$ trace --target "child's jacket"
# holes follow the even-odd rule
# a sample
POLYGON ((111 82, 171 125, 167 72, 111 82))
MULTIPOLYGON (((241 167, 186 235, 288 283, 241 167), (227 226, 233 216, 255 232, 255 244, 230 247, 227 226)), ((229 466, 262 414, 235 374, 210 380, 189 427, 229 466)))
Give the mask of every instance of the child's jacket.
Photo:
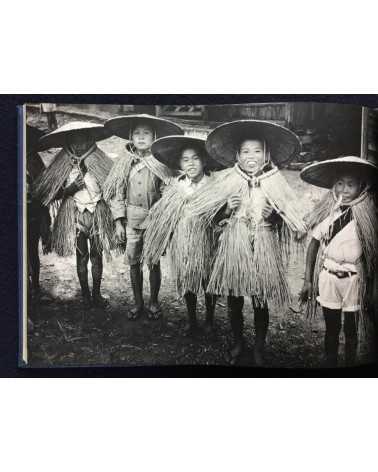
POLYGON ((125 217, 127 226, 131 228, 143 229, 145 220, 154 204, 160 199, 163 185, 168 183, 172 175, 168 168, 158 161, 151 155, 140 158, 130 150, 132 149, 129 145, 124 155, 119 158, 109 175, 105 183, 104 196, 109 203, 114 220, 125 217))

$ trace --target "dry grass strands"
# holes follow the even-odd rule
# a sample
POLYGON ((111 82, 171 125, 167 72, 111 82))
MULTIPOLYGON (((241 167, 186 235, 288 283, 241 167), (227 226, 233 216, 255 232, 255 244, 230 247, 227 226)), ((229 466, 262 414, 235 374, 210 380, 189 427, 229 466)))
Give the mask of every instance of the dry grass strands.
POLYGON ((41 175, 36 182, 34 192, 34 196, 44 205, 49 205, 55 198, 55 197, 66 181, 72 169, 72 165, 71 160, 67 152, 63 148, 56 156, 51 164, 41 175))
POLYGON ((144 246, 142 259, 146 264, 151 265, 157 264, 162 256, 166 251, 173 233, 175 230, 179 221, 183 216, 183 212, 187 201, 184 194, 178 191, 175 185, 167 188, 164 193, 162 198, 155 204, 151 211, 146 224, 146 230, 144 238, 144 246))
POLYGON ((183 192, 176 184, 166 189, 162 197, 153 208, 149 216, 144 240, 143 261, 150 265, 156 265, 165 252, 169 252, 172 278, 175 280, 178 293, 182 295, 189 291, 197 293, 201 290, 202 279, 206 280, 209 276, 213 253, 214 239, 211 229, 204 226, 196 217, 192 217, 188 209, 188 201, 193 197, 183 192))
POLYGON ((114 221, 109 207, 104 201, 100 200, 97 204, 94 214, 93 223, 90 236, 94 238, 95 243, 99 252, 103 252, 107 261, 111 259, 111 251, 116 248, 115 240, 114 221))
POLYGON ((77 211, 75 203, 72 197, 69 197, 62 202, 53 225, 52 236, 52 249, 56 252, 58 256, 65 257, 73 255, 76 249, 76 213, 77 211))
POLYGON ((194 219, 189 217, 185 217, 179 221, 170 243, 169 250, 172 276, 176 283, 176 289, 179 295, 183 295, 189 291, 195 293, 199 293, 202 289, 202 281, 208 280, 214 256, 214 248, 215 244, 212 230, 201 225, 194 219))
MULTIPOLYGON (((141 159, 138 156, 126 151, 124 155, 121 156, 113 166, 106 180, 104 187, 104 192, 103 192, 105 201, 109 201, 119 195, 127 195, 127 189, 129 181, 129 177, 131 169, 134 163, 141 159)), ((171 171, 163 164, 161 163, 151 155, 149 155, 140 160, 145 163, 147 168, 155 175, 166 184, 168 184, 173 175, 171 171)))

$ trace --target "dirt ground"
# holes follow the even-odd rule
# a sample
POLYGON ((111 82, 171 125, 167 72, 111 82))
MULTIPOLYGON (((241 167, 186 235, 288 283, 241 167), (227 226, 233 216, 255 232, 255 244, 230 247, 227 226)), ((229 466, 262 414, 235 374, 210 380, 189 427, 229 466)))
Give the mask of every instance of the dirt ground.
MULTIPOLYGON (((184 336, 183 331, 186 319, 186 310, 183 301, 177 298, 173 284, 169 276, 169 266, 166 257, 162 259, 162 284, 160 296, 164 314, 160 321, 150 321, 145 318, 135 321, 126 320, 127 308, 133 305, 128 267, 124 262, 123 256, 115 256, 111 262, 105 264, 102 288, 103 295, 109 300, 110 306, 107 310, 93 309, 85 311, 81 302, 74 258, 58 258, 55 254, 41 255, 41 274, 40 279, 42 290, 40 299, 29 302, 29 326, 28 345, 29 361, 32 366, 124 365, 128 366, 163 365, 226 365, 225 354, 232 340, 226 307, 226 299, 220 298, 217 302, 214 333, 208 336, 201 334, 195 339, 184 336)), ((294 302, 285 312, 271 307, 271 320, 267 342, 266 367, 295 368, 308 368, 321 367, 323 363, 323 348, 324 324, 319 313, 318 319, 310 323, 301 312, 296 299, 301 286, 304 267, 304 260, 297 260, 287 269, 294 302)), ((310 208, 320 195, 318 189, 303 183, 296 171, 284 171, 285 175, 302 202, 310 208)), ((253 314, 249 298, 245 305, 245 336, 248 347, 240 365, 253 366, 252 350, 254 339, 253 314)), ((124 145, 121 139, 113 137, 98 145, 114 159, 121 153, 124 145)), ((41 127, 42 120, 38 113, 32 113, 28 115, 28 123, 41 127)), ((201 324, 204 320, 204 299, 200 295, 198 305, 198 317, 201 324)), ((148 273, 145 268, 144 273, 146 303, 149 295, 148 273)), ((47 164, 54 157, 54 152, 46 152, 41 155, 47 164)), ((59 126, 73 117, 58 115, 59 126)), ((370 360, 364 349, 359 361, 364 363, 370 360)))

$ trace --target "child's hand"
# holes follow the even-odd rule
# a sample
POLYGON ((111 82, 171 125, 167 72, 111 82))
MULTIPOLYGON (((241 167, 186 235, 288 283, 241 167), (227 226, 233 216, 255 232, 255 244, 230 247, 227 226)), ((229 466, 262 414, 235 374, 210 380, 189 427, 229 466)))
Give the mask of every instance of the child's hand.
POLYGON ((85 187, 85 184, 80 174, 79 174, 73 183, 72 183, 67 187, 64 190, 64 197, 69 197, 74 195, 83 188, 85 187))
POLYGON ((227 202, 226 212, 229 216, 232 212, 232 211, 236 210, 240 207, 241 203, 241 197, 238 195, 234 195, 230 197, 227 202))
POLYGON ((78 191, 85 187, 85 184, 81 174, 80 175, 79 173, 74 182, 74 184, 76 187, 78 191))
POLYGON ((125 243, 126 241, 126 235, 124 226, 121 220, 119 219, 117 219, 115 225, 116 223, 116 229, 115 227, 116 235, 116 239, 121 243, 125 243))
POLYGON ((299 294, 299 300, 301 304, 302 304, 306 303, 312 299, 312 283, 309 281, 304 280, 303 286, 299 294))
POLYGON ((263 208, 262 211, 262 217, 265 219, 267 219, 272 215, 273 211, 273 207, 267 202, 263 208))

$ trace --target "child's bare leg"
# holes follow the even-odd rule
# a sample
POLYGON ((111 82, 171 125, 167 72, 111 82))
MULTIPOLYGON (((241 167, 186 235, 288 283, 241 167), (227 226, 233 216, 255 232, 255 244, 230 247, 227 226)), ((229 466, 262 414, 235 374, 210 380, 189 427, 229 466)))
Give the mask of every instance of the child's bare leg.
POLYGON ((101 290, 100 292, 103 269, 103 263, 102 252, 98 246, 98 241, 95 240, 95 238, 91 238, 90 243, 91 246, 90 251, 90 257, 92 268, 92 275, 93 283, 92 296, 94 305, 102 308, 107 306, 108 302, 101 295, 101 290))
POLYGON ((325 346, 326 362, 328 367, 337 367, 338 355, 339 341, 339 337, 341 329, 341 310, 336 310, 323 307, 323 313, 325 321, 326 326, 325 341, 325 346))
POLYGON ((357 353, 358 339, 358 313, 354 312, 344 312, 344 324, 345 346, 345 362, 346 366, 351 366, 355 365, 357 353))
POLYGON ((161 285, 161 272, 160 263, 157 264, 149 268, 150 272, 149 271, 150 291, 150 303, 149 308, 150 318, 157 319, 160 317, 161 310, 158 299, 160 289, 161 285))
POLYGON ((197 297, 195 293, 191 292, 186 292, 188 293, 185 293, 184 297, 186 304, 188 316, 188 321, 187 325, 185 329, 186 334, 191 335, 195 335, 197 332, 197 320, 196 313, 197 301, 197 297))
POLYGON ((143 295, 143 273, 141 269, 140 263, 130 265, 130 276, 133 293, 134 297, 135 305, 135 309, 130 311, 129 318, 132 319, 136 319, 140 315, 142 311, 144 306, 143 295))
POLYGON ((206 333, 210 333, 213 329, 214 314, 216 303, 216 295, 210 294, 206 292, 206 287, 207 285, 204 280, 202 284, 205 294, 206 316, 205 326, 204 328, 206 333))
POLYGON ((269 322, 269 312, 267 302, 261 303, 256 296, 252 296, 252 301, 254 312, 254 320, 256 337, 255 341, 254 352, 255 365, 260 367, 264 365, 264 354, 266 338, 268 330, 269 322))
POLYGON ((242 353, 244 348, 243 335, 244 319, 243 315, 244 297, 228 296, 228 312, 230 320, 232 330, 234 338, 234 344, 230 352, 231 360, 232 364, 236 362, 242 353))
POLYGON ((76 249, 77 271, 78 277, 85 306, 88 307, 91 305, 91 300, 89 287, 88 282, 88 264, 89 258, 87 237, 82 232, 78 231, 76 238, 76 249))

